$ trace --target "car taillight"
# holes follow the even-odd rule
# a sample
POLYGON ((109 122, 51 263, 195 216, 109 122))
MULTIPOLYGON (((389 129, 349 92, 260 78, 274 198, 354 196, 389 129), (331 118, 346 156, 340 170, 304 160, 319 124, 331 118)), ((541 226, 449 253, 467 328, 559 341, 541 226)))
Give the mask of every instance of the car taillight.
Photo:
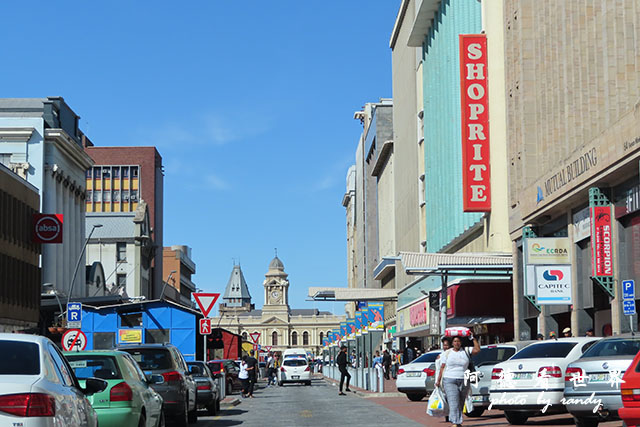
POLYGON ((425 368, 424 370, 423 368, 423 372, 427 374, 427 376, 434 376, 435 374, 435 370, 429 368, 425 368))
POLYGON ((405 372, 406 371, 402 368, 399 368, 397 374, 404 374, 405 372))
POLYGON ((110 402, 128 401, 132 401, 132 390, 129 385, 125 382, 121 382, 111 388, 110 393, 110 402))
POLYGON ((565 381, 570 381, 574 377, 584 377, 584 373, 582 369, 577 367, 568 367, 565 372, 565 381))
POLYGON ((491 379, 493 380, 497 380, 501 378, 501 375, 503 371, 503 369, 499 368, 495 368, 492 370, 491 379))
POLYGON ((304 371, 310 371, 310 367, 311 366, 307 365, 304 371))
POLYGON ((39 393, 24 393, 22 394, 13 394, 0 396, 0 412, 2 412, 17 416, 26 417, 55 417, 55 398, 47 394, 39 393))
POLYGON ((544 366, 546 367, 541 367, 538 371, 538 377, 542 377, 546 375, 547 377, 556 378, 562 378, 562 370, 560 367, 554 366, 544 366))
POLYGON ((282 367, 280 368, 281 372, 286 372, 284 367, 282 367))
POLYGON ((622 389, 621 392, 622 401, 625 402, 636 401, 640 401, 640 389, 622 389))
POLYGON ((165 382, 173 382, 180 381, 182 380, 182 376, 179 372, 175 371, 169 371, 171 372, 166 372, 162 374, 163 378, 164 378, 165 382))
POLYGON ((210 384, 206 384, 204 385, 199 385, 197 386, 197 390, 211 390, 211 386, 210 384))

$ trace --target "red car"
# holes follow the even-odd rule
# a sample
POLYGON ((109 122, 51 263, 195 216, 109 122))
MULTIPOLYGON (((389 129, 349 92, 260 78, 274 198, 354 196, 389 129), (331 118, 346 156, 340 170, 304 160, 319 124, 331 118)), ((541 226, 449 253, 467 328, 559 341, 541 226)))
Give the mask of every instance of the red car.
POLYGON ((621 392, 622 402, 624 407, 619 409, 618 414, 621 419, 625 422, 628 427, 640 426, 640 366, 638 365, 640 361, 640 351, 635 357, 623 377, 623 382, 621 385, 621 392))
POLYGON ((226 394, 231 395, 233 390, 240 390, 242 387, 241 382, 238 377, 239 371, 238 365, 233 360, 211 360, 207 362, 207 364, 216 379, 224 371, 225 375, 226 389, 226 394))

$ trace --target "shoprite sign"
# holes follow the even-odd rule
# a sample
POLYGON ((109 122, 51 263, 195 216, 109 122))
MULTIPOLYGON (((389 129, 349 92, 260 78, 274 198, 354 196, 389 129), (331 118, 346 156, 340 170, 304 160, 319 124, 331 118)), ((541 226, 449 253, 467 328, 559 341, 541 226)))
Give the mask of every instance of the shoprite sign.
POLYGON ((486 36, 482 34, 475 35, 459 35, 460 56, 462 137, 463 208, 464 212, 487 212, 491 211, 490 180, 489 123, 487 55, 487 43, 486 36))

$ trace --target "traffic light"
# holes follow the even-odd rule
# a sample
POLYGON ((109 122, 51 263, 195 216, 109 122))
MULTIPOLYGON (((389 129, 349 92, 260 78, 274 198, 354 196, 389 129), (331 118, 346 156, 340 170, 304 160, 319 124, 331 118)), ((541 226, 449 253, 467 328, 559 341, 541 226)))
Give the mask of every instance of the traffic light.
POLYGON ((212 348, 217 349, 223 349, 224 347, 223 334, 221 328, 217 328, 212 330, 212 348))

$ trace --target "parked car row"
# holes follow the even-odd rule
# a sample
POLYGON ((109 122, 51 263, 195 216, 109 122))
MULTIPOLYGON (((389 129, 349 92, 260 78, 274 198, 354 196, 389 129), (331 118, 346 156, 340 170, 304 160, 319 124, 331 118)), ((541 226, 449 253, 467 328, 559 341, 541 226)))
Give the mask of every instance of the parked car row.
POLYGON ((130 345, 112 350, 101 350, 63 353, 46 337, 33 335, 11 334, 0 334, 0 425, 55 426, 116 426, 161 427, 169 419, 179 426, 197 422, 197 408, 204 408, 211 414, 216 414, 220 407, 218 381, 204 362, 186 362, 178 349, 170 344, 152 344, 130 345))
MULTIPOLYGON (((516 425, 524 424, 531 417, 544 414, 571 413, 577 426, 597 426, 600 422, 622 418, 628 425, 640 425, 640 336, 621 335, 607 338, 585 337, 573 337, 542 341, 526 341, 483 346, 482 351, 473 357, 475 372, 471 378, 474 409, 465 415, 478 418, 487 408, 503 410, 508 423, 516 425)), ((434 351, 424 354, 414 361, 399 368, 396 386, 398 390, 405 393, 410 400, 420 400, 434 390, 435 361, 440 352, 434 351)))

